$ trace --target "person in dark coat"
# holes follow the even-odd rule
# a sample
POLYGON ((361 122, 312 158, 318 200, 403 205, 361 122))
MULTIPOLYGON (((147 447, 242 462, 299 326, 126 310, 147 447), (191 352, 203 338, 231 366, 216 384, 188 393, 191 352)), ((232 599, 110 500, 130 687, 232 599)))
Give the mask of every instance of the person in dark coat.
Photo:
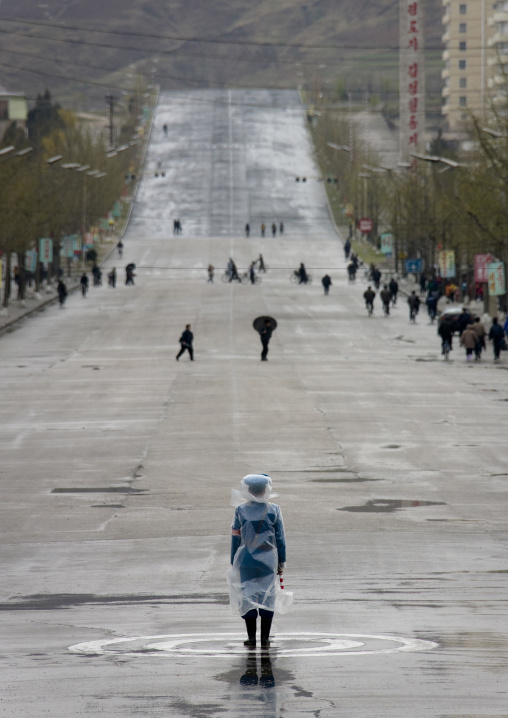
POLYGON ((58 293, 60 307, 63 308, 68 294, 66 285, 65 284, 61 278, 58 283, 57 289, 58 293))
POLYGON ((380 293, 380 298, 381 298, 385 314, 388 316, 389 314, 390 302, 392 298, 392 294, 387 285, 385 284, 382 291, 380 293))
POLYGON ((444 346, 445 342, 448 342, 450 351, 454 348, 452 344, 453 340, 454 329, 450 321, 442 320, 439 325, 438 334, 441 338, 442 342, 442 354, 444 354, 444 346))
POLYGON ((300 265, 299 270, 297 270, 297 271, 299 278, 299 284, 303 284, 302 283, 306 284, 308 281, 308 277, 304 263, 302 262, 300 265))
POLYGON ((499 360, 501 348, 502 344, 504 340, 504 333, 503 328, 499 325, 497 317, 494 317, 492 325, 489 332, 488 338, 492 341, 493 345, 494 357, 495 361, 499 360))
POLYGON ((468 325, 471 323, 472 319, 470 314, 466 308, 464 307, 461 314, 458 319, 458 326, 460 334, 461 335, 468 325))
POLYGON ((185 329, 180 338, 180 342, 181 348, 179 352, 176 356, 177 362, 182 354, 183 355, 186 350, 188 351, 190 356, 190 360, 193 361, 194 360, 193 345, 193 334, 191 330, 191 325, 187 324, 185 329))
POLYGON ((321 279, 324 290, 324 294, 325 296, 329 294, 329 289, 332 284, 332 280, 328 274, 327 274, 321 279))
POLYGON ((345 258, 348 259, 350 254, 351 248, 351 243, 349 239, 345 242, 344 246, 344 250, 345 258))
POLYGON ((420 304, 420 299, 416 294, 414 290, 413 290, 408 298, 407 302, 409 306, 409 316, 411 321, 415 321, 417 315, 419 310, 420 304))
POLYGON ((392 303, 394 307, 396 304, 397 296, 399 288, 398 283, 393 277, 390 280, 390 281, 388 286, 392 296, 392 303))
POLYGON ((88 291, 89 284, 89 280, 86 272, 84 272, 80 280, 82 295, 85 298, 88 291))
POLYGON ((250 225, 248 222, 245 226, 245 233, 247 238, 249 238, 250 234, 250 225))
POLYGON ((135 276, 134 271, 135 265, 131 263, 127 265, 125 269, 126 273, 126 278, 125 285, 130 285, 128 284, 134 285, 134 278, 136 275, 135 276))
POLYGON ((380 281, 382 276, 381 272, 378 268, 374 267, 372 270, 371 275, 373 281, 376 289, 379 289, 380 285, 380 281))
POLYGON ((116 268, 114 267, 108 274, 108 286, 115 288, 116 286, 116 268))
POLYGON ((261 355, 261 361, 267 361, 268 347, 273 331, 273 327, 271 322, 269 319, 265 319, 264 325, 259 332, 263 349, 261 355))
POLYGON ((374 307, 374 302, 376 294, 372 289, 370 284, 367 289, 363 295, 365 302, 366 307, 371 315, 373 311, 374 307))

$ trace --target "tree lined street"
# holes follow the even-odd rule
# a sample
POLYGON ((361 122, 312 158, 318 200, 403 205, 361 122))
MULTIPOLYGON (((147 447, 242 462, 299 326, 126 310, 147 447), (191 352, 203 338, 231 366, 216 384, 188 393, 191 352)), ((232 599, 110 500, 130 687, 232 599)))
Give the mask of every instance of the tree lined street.
POLYGON ((112 253, 103 269, 118 268, 118 287, 91 287, 86 300, 74 292, 63 311, 52 305, 0 336, 0 480, 3 499, 0 511, 2 708, 6 716, 217 716, 413 716, 503 716, 506 712, 507 450, 503 432, 508 396, 507 359, 495 366, 490 346, 482 362, 469 366, 457 342, 449 362, 442 361, 436 329, 422 312, 411 325, 404 295, 386 318, 378 296, 370 319, 363 303, 364 283, 348 284, 342 243, 330 221, 323 187, 319 182, 295 183, 295 175, 319 176, 296 92, 209 91, 162 93, 122 259, 112 253), (291 613, 275 617, 270 654, 250 653, 243 647, 244 625, 229 609, 226 582, 233 511, 229 495, 246 473, 270 473, 284 516, 289 558, 284 581, 296 598, 291 613), (230 256, 243 272, 261 252, 269 269, 258 286, 219 281, 230 256), (264 314, 277 319, 267 362, 260 362, 261 344, 251 322, 264 314), (185 325, 192 324, 195 361, 174 361, 185 325), (303 262, 314 278, 312 286, 291 284, 289 275, 303 262), (284 235, 260 237, 260 224, 284 221, 284 235), (124 285, 124 266, 135 263, 135 286, 124 285), (329 296, 323 296, 321 276, 333 278, 329 296), (207 283, 207 265, 216 267, 215 283, 207 283), (175 218, 182 221, 182 235, 172 235, 175 218), (159 160, 166 177, 154 177, 159 160))

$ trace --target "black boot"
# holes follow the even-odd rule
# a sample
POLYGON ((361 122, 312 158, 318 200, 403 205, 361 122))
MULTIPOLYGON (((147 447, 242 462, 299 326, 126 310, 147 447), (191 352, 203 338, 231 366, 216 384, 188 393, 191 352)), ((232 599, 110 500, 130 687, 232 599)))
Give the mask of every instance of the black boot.
POLYGON ((261 647, 269 647, 270 645, 269 637, 273 616, 273 614, 267 616, 265 615, 261 616, 261 647))
POLYGON ((248 636, 248 640, 244 641, 244 645, 248 647, 252 647, 252 648, 256 647, 256 629, 257 621, 256 616, 252 618, 244 618, 245 622, 248 636))

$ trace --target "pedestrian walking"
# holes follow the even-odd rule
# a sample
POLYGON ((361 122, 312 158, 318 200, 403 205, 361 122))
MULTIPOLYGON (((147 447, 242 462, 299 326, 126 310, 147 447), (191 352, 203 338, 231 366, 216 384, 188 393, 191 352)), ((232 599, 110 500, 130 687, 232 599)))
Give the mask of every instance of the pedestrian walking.
POLYGON ((65 284, 61 278, 58 283, 57 289, 59 301, 60 308, 64 309, 64 307, 68 292, 67 293, 67 288, 65 284))
POLYGON ((296 272, 299 278, 299 284, 307 284, 308 280, 308 275, 304 264, 302 261, 299 268, 296 272))
POLYGON ((255 284, 256 282, 255 266, 256 262, 254 261, 250 263, 249 272, 249 277, 251 284, 255 284))
POLYGON ((349 239, 347 239, 344 245, 344 249, 345 259, 347 260, 349 257, 351 249, 351 243, 349 239))
POLYGON ((477 360, 481 359, 481 354, 485 347, 485 338, 487 333, 484 326, 479 317, 476 317, 472 325, 471 326, 476 335, 475 358, 477 360))
POLYGON ((416 320, 416 316, 418 313, 420 305, 420 299, 416 294, 414 290, 413 290, 408 298, 407 302, 409 306, 409 315, 410 321, 415 322, 416 320))
POLYGON ((273 330, 272 322, 269 319, 265 319, 264 324, 259 331, 262 345, 261 361, 267 361, 268 349, 269 343, 272 336, 273 330))
POLYGON ((241 490, 233 490, 231 504, 236 507, 232 527, 231 554, 231 567, 227 574, 231 610, 244 619, 247 632, 247 640, 243 644, 250 649, 256 647, 257 619, 259 613, 261 620, 261 648, 270 647, 270 633, 274 612, 286 612, 291 605, 292 595, 280 590, 278 583, 278 576, 282 576, 286 562, 286 546, 282 512, 278 505, 269 501, 277 495, 272 492, 272 480, 267 474, 250 474, 241 479, 241 490))
POLYGON ((265 237, 266 226, 263 222, 261 225, 261 236, 264 237, 265 237))
POLYGON ((116 280, 117 276, 116 269, 114 266, 111 271, 108 274, 108 286, 112 288, 116 288, 116 280))
POLYGON ((185 351, 189 351, 190 359, 192 361, 194 360, 193 343, 193 334, 191 330, 191 325, 187 324, 185 329, 182 334, 179 341, 181 347, 179 352, 176 356, 176 360, 178 361, 185 351))
POLYGON ((462 335, 462 333, 469 324, 471 324, 472 320, 471 314, 469 312, 466 307, 463 307, 462 312, 458 318, 458 327, 460 335, 462 335))
POLYGON ((390 310, 390 303, 392 298, 392 294, 387 285, 385 284, 383 288, 380 293, 380 297, 383 305, 383 309, 385 316, 389 316, 390 310))
POLYGON ((367 289, 363 295, 368 313, 369 317, 373 314, 374 306, 374 300, 376 295, 371 286, 369 285, 367 289))
POLYGON ((275 239, 277 231, 277 227, 275 223, 272 223, 271 227, 273 239, 274 237, 275 239))
POLYGON ((136 276, 134 272, 135 266, 135 264, 131 263, 130 263, 125 267, 126 277, 125 284, 128 285, 134 285, 134 277, 136 276))
POLYGON ((283 235, 284 231, 284 223, 281 221, 279 224, 279 234, 282 235, 283 235))
POLYGON ((81 290, 83 298, 87 298, 86 297, 88 290, 89 284, 89 280, 86 272, 83 272, 80 281, 81 290))
POLYGON ((119 256, 121 257, 123 256, 123 252, 124 246, 122 241, 120 239, 116 246, 119 256))
POLYGON ((259 272, 266 273, 266 269, 264 261, 262 254, 260 254, 258 260, 259 268, 259 272))
POLYGON ((471 362, 473 357, 473 353, 475 350, 477 342, 477 336, 471 325, 470 325, 465 328, 460 337, 460 344, 465 348, 466 354, 466 358, 467 362, 471 362))
POLYGON ((396 305, 398 291, 399 289, 398 282, 392 277, 390 281, 388 286, 391 293, 392 299, 392 306, 396 305))
POLYGON ((324 289, 324 294, 326 297, 329 293, 329 289, 332 284, 332 280, 328 274, 327 274, 325 275, 324 275, 321 281, 324 289))
POLYGON ((250 235, 250 225, 248 222, 245 226, 245 234, 248 239, 250 235))
POLYGON ((214 283, 214 273, 215 269, 213 265, 209 263, 208 268, 208 278, 207 283, 214 283))
POLYGON ((494 360, 498 361, 500 357, 500 352, 505 344, 503 328, 499 325, 497 317, 494 316, 492 325, 489 332, 488 338, 492 341, 494 354, 494 360))

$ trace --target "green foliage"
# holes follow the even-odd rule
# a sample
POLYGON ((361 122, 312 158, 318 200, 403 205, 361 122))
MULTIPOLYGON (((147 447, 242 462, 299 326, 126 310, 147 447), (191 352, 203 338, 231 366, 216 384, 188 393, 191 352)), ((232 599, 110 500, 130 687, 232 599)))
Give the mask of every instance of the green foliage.
POLYGON ((51 92, 47 89, 43 95, 39 94, 37 97, 35 107, 28 112, 27 121, 27 128, 30 141, 33 145, 39 145, 42 139, 50 134, 54 131, 61 128, 63 124, 62 119, 59 114, 60 106, 51 102, 51 92))

